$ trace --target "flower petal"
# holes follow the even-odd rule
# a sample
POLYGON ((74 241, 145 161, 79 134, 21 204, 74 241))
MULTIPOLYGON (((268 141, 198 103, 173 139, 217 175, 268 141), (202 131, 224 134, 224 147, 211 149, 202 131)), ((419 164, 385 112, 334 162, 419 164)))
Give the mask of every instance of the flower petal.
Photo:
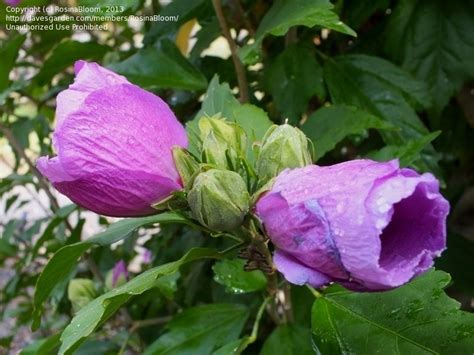
POLYGON ((81 60, 76 62, 74 67, 76 75, 74 83, 70 85, 68 89, 58 94, 56 100, 57 104, 56 115, 56 129, 59 129, 63 122, 70 114, 79 109, 88 95, 97 90, 113 85, 128 83, 126 78, 100 66, 96 63, 89 63, 81 60))
POLYGON ((53 183, 67 181, 72 181, 75 179, 69 175, 64 169, 58 157, 51 157, 53 158, 45 157, 40 157, 37 161, 36 165, 38 169, 46 178, 53 183))
POLYGON ((326 167, 310 166, 304 168, 285 171, 278 176, 272 191, 281 193, 284 198, 292 205, 315 199, 324 212, 329 222, 335 244, 345 269, 351 271, 351 277, 363 278, 366 272, 377 264, 380 252, 379 231, 372 221, 372 216, 365 207, 364 203, 376 179, 393 174, 398 168, 398 163, 395 161, 380 163, 368 160, 355 160, 348 162, 326 167))
POLYGON ((300 285, 308 284, 314 287, 319 287, 324 285, 330 282, 330 279, 325 275, 300 263, 296 259, 285 253, 281 251, 276 251, 273 259, 277 269, 279 271, 283 274, 286 280, 293 284, 300 285))
POLYGON ((363 283, 368 285, 372 288, 389 288, 401 285, 408 281, 413 277, 430 268, 433 264, 433 258, 440 255, 445 248, 446 242, 446 217, 449 211, 449 204, 440 194, 437 180, 430 174, 419 175, 410 170, 404 169, 395 175, 375 184, 366 201, 367 208, 372 211, 375 219, 374 223, 380 227, 379 240, 381 249, 377 263, 365 273, 363 283))
POLYGON ((257 204, 257 213, 264 222, 266 230, 276 248, 292 255, 297 258, 300 262, 313 269, 318 270, 335 278, 347 278, 347 273, 341 263, 326 216, 316 200, 310 200, 290 206, 280 193, 270 193, 263 197, 257 204))
POLYGON ((187 139, 185 131, 166 104, 160 98, 133 85, 127 84, 121 84, 96 91, 89 95, 80 109, 71 115, 55 133, 57 144, 58 154, 64 167, 70 175, 77 179, 105 171, 120 170, 159 176, 168 178, 179 184, 180 179, 174 164, 171 149, 174 145, 187 147, 187 139))
POLYGON ((43 157, 38 160, 38 168, 54 185, 60 191, 81 206, 101 214, 120 217, 148 215, 157 212, 149 206, 168 196, 174 191, 181 188, 181 182, 172 157, 172 146, 188 147, 186 132, 166 103, 157 96, 129 83, 122 77, 93 63, 76 62, 75 69, 77 74, 76 81, 64 92, 58 95, 57 126, 53 136, 53 141, 59 156, 50 159, 43 157))

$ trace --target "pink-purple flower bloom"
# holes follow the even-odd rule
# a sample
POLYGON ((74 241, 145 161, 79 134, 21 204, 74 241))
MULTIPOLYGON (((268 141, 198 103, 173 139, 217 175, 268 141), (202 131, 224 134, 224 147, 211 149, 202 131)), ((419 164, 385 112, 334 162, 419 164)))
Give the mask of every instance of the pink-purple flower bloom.
POLYGON ((7 5, 14 6, 18 6, 21 2, 23 0, 4 0, 5 4, 7 5))
POLYGON ((368 160, 355 160, 327 167, 313 166, 284 171, 277 177, 272 189, 257 202, 256 211, 276 249, 274 257, 276 268, 293 284, 308 284, 318 287, 333 281, 338 282, 351 289, 360 290, 384 290, 399 286, 431 267, 435 258, 446 248, 446 217, 449 211, 449 204, 439 192, 439 182, 429 173, 421 175, 410 169, 400 169, 397 160, 381 163, 368 160))
POLYGON ((128 280, 129 276, 126 263, 122 260, 120 260, 120 261, 116 263, 112 271, 112 287, 115 287, 120 278, 123 278, 124 281, 128 280))
POLYGON ((79 61, 75 64, 76 77, 73 84, 57 96, 56 126, 52 141, 58 155, 52 158, 42 157, 37 162, 38 169, 52 182, 56 189, 81 206, 100 214, 120 217, 150 215, 156 211, 150 206, 170 195, 174 191, 181 188, 181 181, 172 157, 172 146, 188 147, 186 132, 166 103, 157 96, 130 83, 122 76, 116 74, 94 63, 79 61))

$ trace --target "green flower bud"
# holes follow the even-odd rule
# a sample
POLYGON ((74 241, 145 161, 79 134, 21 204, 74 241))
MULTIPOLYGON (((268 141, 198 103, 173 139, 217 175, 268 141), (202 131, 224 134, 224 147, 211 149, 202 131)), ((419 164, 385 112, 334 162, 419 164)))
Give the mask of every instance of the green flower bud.
POLYGON ((172 152, 175 164, 182 181, 184 187, 187 187, 190 182, 195 174, 199 169, 199 163, 190 152, 183 148, 178 146, 172 148, 172 152))
POLYGON ((200 135, 202 142, 202 150, 203 160, 207 163, 212 164, 219 168, 228 169, 235 169, 237 165, 237 159, 245 154, 247 142, 247 138, 244 129, 235 123, 227 121, 223 119, 215 117, 202 117, 199 122, 200 135))
POLYGON ((97 297, 97 294, 93 280, 79 278, 71 280, 68 286, 68 297, 73 307, 73 311, 77 312, 91 301, 97 297))
POLYGON ((214 231, 230 231, 235 229, 240 226, 249 210, 250 197, 245 183, 240 175, 232 171, 212 169, 198 175, 195 180, 192 188, 188 194, 188 202, 194 218, 203 225, 214 231))
POLYGON ((265 133, 256 164, 257 173, 260 179, 262 185, 277 175, 286 168, 293 168, 302 167, 312 164, 312 159, 311 154, 308 148, 308 139, 301 130, 286 124, 278 126, 274 125, 265 133))

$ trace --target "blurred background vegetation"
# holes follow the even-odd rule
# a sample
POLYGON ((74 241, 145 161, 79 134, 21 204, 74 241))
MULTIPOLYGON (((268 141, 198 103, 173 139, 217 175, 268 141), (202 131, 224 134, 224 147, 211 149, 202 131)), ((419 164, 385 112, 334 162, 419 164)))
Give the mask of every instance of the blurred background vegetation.
MULTIPOLYGON (((95 61, 125 76, 132 82, 159 95, 170 105, 178 118, 184 123, 194 118, 205 101, 207 108, 231 117, 239 110, 239 115, 267 115, 272 122, 297 124, 314 142, 318 164, 329 164, 361 157, 385 160, 399 157, 403 165, 434 173, 443 183, 443 193, 451 202, 448 249, 438 261, 438 267, 451 273, 453 279, 448 293, 461 302, 464 309, 472 312, 474 291, 474 0, 414 0, 334 1, 332 10, 329 1, 201 0, 148 1, 140 0, 57 1, 25 0, 18 7, 55 4, 62 7, 83 6, 117 6, 110 14, 179 16, 177 21, 149 21, 129 20, 100 23, 108 30, 6 30, 7 4, 0 4, 0 308, 0 341, 1 353, 16 352, 27 346, 24 354, 55 349, 58 334, 70 320, 76 306, 68 290, 69 279, 80 278, 93 280, 93 289, 99 294, 108 287, 106 280, 116 263, 123 259, 132 275, 157 265, 178 259, 191 247, 220 242, 199 237, 201 233, 178 227, 140 228, 124 240, 109 247, 91 249, 65 281, 56 285, 47 302, 41 327, 33 333, 30 329, 33 291, 39 274, 53 253, 61 247, 92 236, 114 220, 83 211, 52 189, 34 167, 39 155, 52 155, 51 134, 54 128, 55 96, 73 81, 73 62, 79 59, 95 61)), ((256 310, 259 302, 247 294, 226 293, 226 286, 214 280, 211 262, 204 261, 185 267, 161 285, 140 295, 81 347, 77 353, 139 353, 164 332, 163 326, 171 316, 184 308, 203 303, 236 301, 256 310)), ((311 297, 304 289, 294 288, 295 319, 307 323, 311 297)), ((271 320, 265 320, 260 330, 267 336, 272 330, 271 320)), ((259 340, 247 350, 257 354, 263 343, 259 340)))

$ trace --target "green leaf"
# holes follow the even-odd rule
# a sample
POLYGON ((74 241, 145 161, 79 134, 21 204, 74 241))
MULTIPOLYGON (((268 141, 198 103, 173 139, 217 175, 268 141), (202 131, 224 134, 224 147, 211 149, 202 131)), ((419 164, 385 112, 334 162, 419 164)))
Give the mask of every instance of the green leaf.
POLYGON ((212 353, 212 355, 229 355, 238 354, 237 350, 238 350, 243 340, 241 339, 237 339, 219 348, 212 353))
POLYGON ((250 272, 244 270, 245 261, 240 259, 231 260, 227 259, 215 263, 213 267, 214 275, 214 280, 220 284, 224 285, 229 292, 236 293, 245 293, 252 292, 264 289, 266 287, 267 281, 265 275, 259 270, 250 271, 250 272))
POLYGON ((332 11, 333 7, 329 0, 276 0, 262 19, 255 36, 255 43, 249 46, 244 47, 239 54, 245 63, 250 64, 254 62, 255 54, 264 38, 268 35, 281 36, 285 35, 290 28, 294 26, 303 26, 310 27, 319 26, 330 29, 356 37, 356 33, 339 19, 336 13, 332 11))
POLYGON ((174 16, 179 15, 178 20, 176 21, 157 21, 153 23, 151 27, 146 33, 143 41, 145 45, 148 45, 154 43, 159 39, 165 37, 174 37, 179 27, 188 21, 198 17, 200 25, 202 17, 206 18, 210 15, 214 15, 214 11, 211 2, 207 0, 195 0, 190 2, 189 0, 173 0, 160 11, 160 16, 174 16))
MULTIPOLYGON (((399 128, 398 130, 387 130, 381 132, 382 136, 387 144, 394 145, 404 145, 407 140, 418 139, 430 133, 416 114, 415 108, 420 108, 428 103, 428 96, 424 92, 422 84, 390 63, 380 58, 357 55, 350 56, 342 56, 327 60, 324 67, 324 77, 333 103, 352 105, 363 109, 370 113, 399 128)), ((440 169, 436 162, 436 153, 430 144, 424 151, 430 158, 420 160, 424 166, 424 170, 429 170, 440 176, 440 169)))
POLYGON ((32 328, 34 330, 38 329, 41 321, 41 316, 43 309, 43 304, 53 291, 57 285, 64 281, 74 270, 81 255, 95 245, 109 245, 118 241, 128 236, 131 232, 140 227, 154 223, 173 223, 190 224, 187 219, 175 213, 170 212, 146 217, 121 220, 109 226, 104 232, 100 233, 93 237, 81 242, 64 246, 56 252, 40 274, 36 283, 35 292, 33 301, 32 328))
POLYGON ((77 209, 77 206, 73 204, 60 208, 50 220, 48 225, 40 237, 36 242, 31 252, 30 260, 35 258, 38 252, 38 251, 45 242, 53 238, 54 238, 54 231, 61 223, 65 221, 70 214, 77 209))
POLYGON ((92 42, 80 42, 69 40, 67 40, 60 43, 53 49, 51 53, 41 66, 41 69, 34 79, 39 85, 44 85, 50 82, 54 76, 70 66, 74 64, 74 62, 80 59, 85 60, 100 60, 110 48, 109 47, 92 42))
POLYGON ((309 48, 298 45, 291 45, 286 48, 264 72, 264 86, 272 95, 277 109, 283 114, 284 118, 289 118, 291 122, 297 124, 300 120, 302 113, 306 111, 309 100, 315 95, 323 101, 326 95, 323 79, 322 68, 316 60, 314 54, 309 48))
POLYGON ((428 1, 418 1, 404 0, 399 2, 390 18, 386 32, 386 49, 394 59, 401 63, 403 67, 410 71, 420 80, 428 84, 431 93, 433 97, 433 110, 435 114, 439 115, 450 99, 460 88, 464 81, 474 77, 474 40, 471 34, 474 32, 474 5, 473 1, 455 0, 447 2, 442 0, 428 1))
POLYGON ((46 338, 36 341, 32 344, 25 347, 20 353, 20 355, 37 355, 52 354, 56 352, 59 347, 60 341, 60 333, 57 333, 46 338))
POLYGON ((373 0, 371 1, 350 1, 344 2, 344 13, 346 16, 346 22, 352 27, 356 29, 360 27, 365 21, 369 19, 372 14, 379 10, 384 10, 389 7, 391 1, 387 0, 373 0))
MULTIPOLYGON (((216 250, 201 248, 196 248, 191 250, 180 259, 148 270, 144 272, 125 284, 110 291, 102 295, 89 303, 77 313, 70 323, 65 329, 61 336, 61 347, 58 354, 71 354, 81 343, 88 336, 109 318, 125 303, 132 297, 140 294, 156 286, 156 282, 160 277, 170 275, 176 273, 182 265, 193 261, 208 258, 220 258, 220 254, 216 250)), ((206 314, 206 318, 210 319, 215 323, 215 319, 206 314)), ((200 324, 197 329, 201 329, 200 324)))
POLYGON ((374 128, 382 130, 397 128, 392 125, 369 113, 361 110, 354 107, 342 105, 335 105, 321 108, 314 112, 301 127, 303 131, 313 142, 315 149, 315 158, 319 159, 332 149, 347 136, 353 134, 362 133, 365 129, 374 128))
POLYGON ((286 325, 281 325, 275 329, 272 333, 266 340, 259 355, 309 355, 314 354, 312 347, 311 330, 294 324, 284 324, 286 325))
POLYGON ((148 348, 147 348, 143 355, 156 355, 167 354, 171 355, 198 354, 211 354, 213 350, 226 344, 238 338, 247 319, 249 314, 247 307, 239 304, 211 304, 189 308, 174 318, 167 326, 170 330, 163 335, 148 348))
POLYGON ((1 91, 0 92, 0 105, 4 105, 4 104, 6 100, 10 95, 12 93, 16 91, 24 88, 28 83, 29 82, 22 80, 24 79, 19 79, 10 84, 5 90, 1 91))
POLYGON ((277 0, 263 18, 256 32, 256 40, 261 40, 265 35, 270 34, 277 36, 282 36, 286 34, 290 27, 302 25, 308 27, 318 26, 335 30, 349 35, 356 36, 356 33, 346 25, 340 21, 336 13, 332 11, 334 6, 328 0, 298 0, 294 1, 286 0, 277 0))
POLYGON ((410 165, 417 168, 417 164, 413 163, 419 158, 422 151, 426 146, 439 136, 440 130, 435 132, 431 133, 424 136, 419 139, 413 140, 408 140, 404 145, 398 146, 390 145, 385 147, 378 151, 368 155, 372 159, 379 161, 386 161, 398 158, 400 162, 400 167, 405 167, 410 165))
POLYGON ((165 39, 152 46, 140 50, 135 54, 121 62, 112 64, 108 67, 114 71, 125 76, 132 82, 146 89, 171 88, 190 90, 201 90, 205 89, 207 85, 207 81, 203 74, 184 57, 174 43, 165 39))
POLYGON ((342 56, 337 59, 338 63, 345 64, 352 66, 362 73, 372 76, 382 82, 391 86, 402 94, 407 101, 415 108, 420 109, 428 108, 431 104, 431 97, 428 87, 424 81, 418 80, 406 71, 381 58, 373 56, 359 54, 357 55, 350 55, 342 56))
POLYGON ((312 312, 313 339, 319 354, 345 354, 349 353, 364 354, 379 352, 385 354, 469 354, 474 347, 474 315, 459 310, 459 303, 446 295, 442 289, 450 283, 450 276, 444 272, 431 270, 424 275, 397 289, 385 292, 359 293, 341 290, 341 287, 330 287, 323 296, 315 301, 312 312))
POLYGON ((8 88, 10 82, 9 78, 9 74, 12 69, 13 68, 20 49, 27 35, 22 35, 13 38, 8 41, 2 41, 0 48, 0 56, 2 61, 2 65, 0 67, 0 92, 2 92, 8 88))
MULTIPOLYGON (((188 135, 190 141, 189 150, 197 155, 198 147, 200 146, 198 122, 204 116, 212 116, 219 114, 229 120, 237 123, 243 127, 250 143, 254 142, 262 139, 266 131, 272 124, 267 115, 262 109, 250 104, 241 105, 233 95, 228 84, 224 83, 220 84, 217 74, 212 80, 207 90, 201 109, 196 115, 194 119, 186 124, 188 135)), ((250 159, 254 159, 250 144, 249 149, 250 159)))

